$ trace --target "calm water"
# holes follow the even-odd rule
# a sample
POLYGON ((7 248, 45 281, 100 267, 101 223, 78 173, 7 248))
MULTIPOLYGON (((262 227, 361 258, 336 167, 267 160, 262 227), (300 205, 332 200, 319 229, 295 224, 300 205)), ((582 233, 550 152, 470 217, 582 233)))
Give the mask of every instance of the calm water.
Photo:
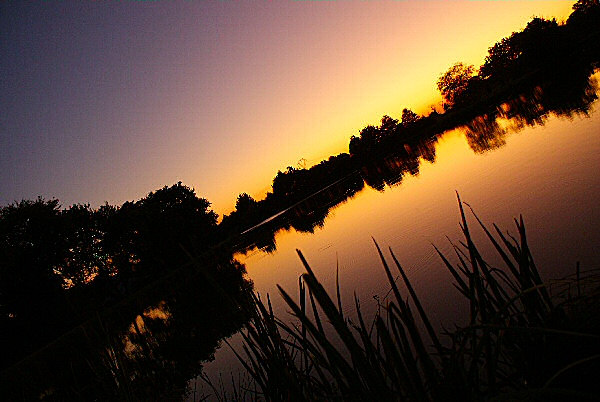
MULTIPOLYGON (((228 335, 230 344, 241 351, 241 336, 235 332, 247 321, 246 293, 249 283, 242 278, 243 265, 260 296, 270 295, 277 317, 292 320, 275 286, 280 285, 293 295, 298 293, 298 278, 304 271, 295 249, 301 249, 324 286, 334 295, 338 269, 345 316, 354 316, 354 292, 359 297, 364 317, 372 318, 379 303, 383 304, 390 288, 372 240, 376 239, 389 258, 389 246, 403 264, 435 328, 451 327, 453 323, 464 324, 469 308, 452 285, 452 279, 431 244, 452 258, 453 248, 446 236, 456 242, 461 240, 456 192, 476 210, 481 219, 516 234, 513 219, 523 213, 528 231, 528 239, 538 267, 546 280, 573 273, 578 261, 583 269, 599 268, 600 215, 597 206, 600 178, 600 113, 594 111, 600 103, 592 104, 598 87, 585 70, 578 80, 565 80, 544 93, 539 86, 497 107, 482 106, 477 112, 482 114, 462 128, 434 136, 432 128, 399 138, 393 149, 398 153, 382 158, 373 153, 367 158, 342 156, 327 162, 334 166, 327 175, 314 174, 303 191, 319 191, 257 225, 257 221, 276 211, 275 206, 266 213, 235 227, 240 236, 231 236, 198 260, 182 259, 179 251, 171 255, 173 265, 185 264, 115 305, 103 310, 3 372, 0 388, 12 392, 7 399, 32 399, 41 396, 79 400, 81 395, 105 395, 117 399, 182 399, 188 385, 193 390, 188 400, 214 399, 213 391, 200 379, 191 379, 203 370, 217 388, 230 392, 232 379, 243 385, 248 382, 235 355, 221 340, 228 335), (231 261, 231 250, 248 250, 231 261), (572 117, 551 117, 549 109, 572 117), (513 116, 513 120, 495 120, 496 116, 513 116), (213 362, 203 362, 214 353, 213 362)), ((497 265, 499 259, 469 213, 475 240, 488 263, 497 265)), ((458 120, 456 113, 430 119, 435 130, 468 121, 475 113, 458 120)))
MULTIPOLYGON (((405 177, 399 185, 386 186, 381 192, 367 186, 348 201, 332 208, 321 227, 317 227, 313 233, 301 233, 293 229, 280 231, 275 235, 276 251, 269 253, 257 249, 237 258, 244 263, 258 293, 271 295, 276 313, 281 317, 289 316, 276 287, 277 283, 294 295, 297 290, 297 281, 303 270, 295 250, 301 250, 327 289, 335 290, 336 265, 339 269, 342 300, 348 313, 353 311, 353 292, 357 293, 368 316, 376 307, 374 296, 383 298, 389 289, 371 237, 385 249, 391 247, 405 268, 433 321, 439 327, 459 320, 466 309, 433 248, 433 243, 450 257, 452 248, 445 236, 456 241, 460 240, 458 208, 455 191, 472 206, 484 223, 497 223, 502 229, 517 233, 513 221, 520 213, 524 216, 533 255, 545 279, 560 277, 574 272, 577 260, 583 269, 599 267, 600 213, 597 205, 600 185, 600 117, 593 111, 598 108, 597 101, 588 117, 561 118, 551 117, 545 124, 512 131, 504 137, 506 145, 483 153, 476 153, 469 147, 463 129, 444 133, 437 143, 435 163, 422 161, 419 174, 405 177)), ((221 372, 227 385, 232 374, 237 378, 238 363, 226 346, 217 351, 214 361, 205 365, 205 372, 215 381, 221 372)), ((495 255, 483 238, 481 231, 475 229, 475 236, 490 262, 496 261, 495 255)), ((239 337, 235 336, 230 341, 239 346, 239 337)), ((199 381, 196 385, 199 392, 201 385, 199 381)))

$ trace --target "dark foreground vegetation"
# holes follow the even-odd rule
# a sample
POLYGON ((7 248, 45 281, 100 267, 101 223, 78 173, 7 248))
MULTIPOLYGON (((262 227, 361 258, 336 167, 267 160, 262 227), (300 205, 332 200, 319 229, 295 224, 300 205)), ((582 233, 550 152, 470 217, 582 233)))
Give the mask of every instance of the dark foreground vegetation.
POLYGON ((454 285, 469 305, 469 316, 457 320, 455 327, 442 331, 434 328, 401 264, 390 248, 391 268, 380 247, 375 244, 392 290, 392 296, 380 309, 372 321, 363 319, 359 300, 355 297, 355 313, 350 317, 343 312, 339 286, 335 296, 325 290, 300 251, 299 256, 307 272, 300 278, 298 302, 281 287, 280 293, 298 321, 289 323, 273 315, 270 299, 255 298, 255 308, 251 322, 242 333, 245 343, 238 356, 251 379, 231 395, 221 394, 223 398, 278 401, 286 400, 437 401, 598 401, 600 392, 597 376, 600 371, 600 271, 575 272, 572 276, 559 280, 543 282, 529 250, 523 219, 515 220, 517 237, 504 234, 495 226, 492 232, 472 213, 503 262, 502 268, 488 265, 473 241, 462 204, 459 200, 464 240, 454 247, 456 263, 437 251, 454 278, 454 285))
POLYGON ((209 237, 216 227, 216 215, 207 209, 210 203, 197 197, 191 189, 179 184, 153 192, 138 202, 125 204, 119 208, 107 206, 92 211, 88 206, 76 205, 67 210, 60 210, 57 201, 23 201, 0 210, 1 317, 2 349, 0 393, 4 400, 132 400, 182 399, 187 393, 187 381, 201 373, 202 362, 210 359, 222 338, 236 332, 248 318, 245 306, 252 284, 244 278, 245 268, 229 254, 208 249, 213 242, 209 237))
MULTIPOLYGON (((549 115, 568 116, 586 114, 597 97, 593 74, 600 61, 600 5, 597 0, 580 0, 566 23, 534 18, 525 29, 495 44, 480 69, 458 63, 439 78, 438 86, 444 98, 443 113, 435 111, 422 117, 405 108, 400 121, 385 115, 378 127, 368 126, 350 139, 349 152, 334 156, 308 169, 289 167, 274 177, 272 191, 258 201, 243 192, 238 198, 235 210, 218 222, 209 202, 181 183, 154 191, 139 201, 94 209, 87 205, 74 205, 64 210, 57 200, 26 200, 0 208, 0 394, 11 400, 154 399, 184 397, 187 381, 201 372, 201 362, 209 359, 223 337, 238 330, 252 315, 248 305, 252 284, 244 276, 244 266, 232 258, 235 252, 257 247, 270 252, 275 249, 275 232, 289 228, 309 232, 322 225, 331 208, 358 193, 366 185, 379 190, 401 183, 404 175, 418 175, 420 162, 435 162, 435 146, 439 135, 450 128, 464 127, 469 144, 476 153, 502 146, 510 129, 497 121, 504 118, 517 128, 527 125, 543 124, 549 115)), ((438 351, 441 360, 432 363, 440 384, 426 380, 427 392, 444 384, 445 356, 438 351)), ((482 334, 481 350, 504 353, 505 349, 493 349, 504 337, 482 334)), ((482 357, 462 351, 471 371, 480 372, 482 357)), ((490 395, 505 389, 499 374, 493 374, 494 382, 488 384, 490 395)), ((458 391, 489 392, 462 382, 458 391)), ((461 339, 467 349, 475 340, 461 339)), ((335 385, 335 392, 347 392, 342 385, 335 385)))

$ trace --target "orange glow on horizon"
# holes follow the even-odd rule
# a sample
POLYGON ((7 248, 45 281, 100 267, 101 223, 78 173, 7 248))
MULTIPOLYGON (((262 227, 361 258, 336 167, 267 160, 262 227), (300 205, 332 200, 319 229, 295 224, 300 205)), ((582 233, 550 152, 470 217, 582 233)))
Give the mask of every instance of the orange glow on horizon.
POLYGON ((149 192, 181 181, 212 203, 213 210, 221 215, 231 210, 239 193, 245 192, 260 198, 276 173, 305 159, 307 168, 332 155, 348 151, 349 138, 367 125, 379 125, 382 115, 399 118, 404 107, 423 115, 441 99, 435 86, 439 76, 457 61, 480 66, 490 45, 522 28, 535 16, 565 20, 574 1, 544 0, 479 1, 455 0, 449 1, 325 1, 253 2, 212 1, 180 2, 176 8, 166 1, 143 6, 123 2, 110 7, 102 2, 90 2, 82 6, 64 3, 59 14, 51 4, 9 5, 6 69, 9 77, 2 110, 6 117, 7 158, 2 159, 2 204, 39 197, 59 199, 64 206, 85 202, 97 208, 106 202, 115 205, 145 197, 149 192))
POLYGON ((265 196, 277 171, 294 165, 303 157, 309 167, 332 155, 348 151, 349 138, 368 124, 377 125, 384 114, 400 119, 401 110, 406 107, 420 114, 427 114, 441 99, 436 87, 437 77, 458 60, 477 67, 482 64, 488 48, 501 39, 522 28, 535 16, 564 20, 570 14, 572 2, 552 1, 531 2, 492 2, 378 3, 382 11, 376 10, 371 4, 351 3, 323 5, 323 10, 344 10, 346 20, 331 22, 329 37, 319 30, 321 42, 296 43, 285 56, 287 63, 292 63, 286 71, 281 60, 273 58, 266 61, 279 67, 257 100, 258 106, 247 105, 246 115, 251 115, 243 129, 245 137, 232 158, 232 165, 215 172, 217 176, 209 179, 205 174, 199 193, 213 202, 214 209, 221 215, 232 211, 238 194, 244 191, 259 199, 265 196), (364 21, 353 30, 340 31, 350 27, 363 11, 373 13, 379 21, 364 21), (304 57, 294 56, 293 51, 304 52, 304 57))

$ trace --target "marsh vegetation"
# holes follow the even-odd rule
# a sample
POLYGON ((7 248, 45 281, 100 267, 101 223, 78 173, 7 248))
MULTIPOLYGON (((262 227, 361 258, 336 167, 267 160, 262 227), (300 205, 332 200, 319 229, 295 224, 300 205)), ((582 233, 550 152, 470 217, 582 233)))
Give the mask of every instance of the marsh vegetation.
POLYGON ((481 155, 504 146, 512 131, 545 124, 550 117, 588 116, 598 95, 595 76, 600 60, 600 5, 595 0, 579 1, 565 24, 536 17, 524 29, 494 44, 480 69, 456 63, 437 82, 445 104, 421 117, 406 107, 399 119, 385 115, 378 126, 367 126, 350 138, 348 153, 337 154, 312 167, 292 166, 277 173, 265 198, 257 201, 246 193, 239 194, 234 210, 219 222, 208 201, 180 182, 154 191, 140 200, 96 208, 79 204, 64 208, 58 200, 24 200, 0 208, 0 325, 1 339, 0 392, 10 400, 118 400, 185 399, 189 380, 201 374, 204 362, 210 360, 223 339, 246 325, 245 361, 252 389, 237 388, 238 397, 276 399, 367 399, 375 394, 383 399, 457 399, 585 397, 596 392, 590 375, 598 371, 597 272, 587 268, 558 281, 544 281, 530 254, 523 223, 518 221, 514 240, 498 230, 493 235, 481 226, 505 266, 491 266, 476 247, 461 206, 464 241, 456 246, 456 262, 440 254, 459 291, 469 303, 469 318, 456 317, 456 327, 441 330, 433 325, 395 257, 381 255, 381 264, 388 277, 392 298, 381 305, 373 321, 362 315, 357 299, 354 317, 345 315, 336 296, 327 295, 308 263, 299 285, 300 300, 281 292, 298 319, 294 324, 275 316, 266 299, 253 298, 253 285, 237 255, 260 249, 271 254, 277 250, 276 234, 286 229, 309 234, 323 227, 330 212, 368 188, 380 191, 400 185, 406 177, 417 176, 424 162, 436 163, 438 143, 447 129, 462 128, 471 151, 481 155))
POLYGON ((391 288, 391 297, 383 302, 373 320, 362 316, 360 300, 355 296, 353 312, 349 317, 342 307, 339 285, 335 291, 327 292, 300 251, 298 255, 307 272, 300 277, 298 298, 280 287, 280 294, 296 319, 291 321, 274 315, 269 296, 264 300, 256 296, 252 318, 243 334, 244 346, 237 354, 252 380, 235 390, 242 399, 274 400, 396 400, 400 401, 531 400, 597 400, 598 386, 595 379, 600 367, 600 328, 597 316, 600 293, 600 270, 577 271, 568 277, 543 282, 528 245, 523 219, 515 220, 516 234, 504 233, 495 224, 491 230, 473 213, 473 217, 503 262, 502 266, 489 265, 473 240, 463 205, 459 200, 463 240, 454 245, 455 259, 437 252, 454 278, 453 284, 469 304, 469 317, 458 317, 454 328, 434 328, 405 271, 390 248, 387 258, 375 241, 375 245, 391 288))

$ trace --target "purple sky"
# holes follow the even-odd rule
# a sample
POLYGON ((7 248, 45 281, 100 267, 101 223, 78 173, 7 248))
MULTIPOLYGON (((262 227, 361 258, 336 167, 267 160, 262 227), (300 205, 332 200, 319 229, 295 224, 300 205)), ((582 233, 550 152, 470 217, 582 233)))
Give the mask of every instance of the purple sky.
POLYGON ((228 212, 240 191, 260 195, 277 171, 305 157, 311 165, 333 153, 347 151, 348 138, 367 124, 375 124, 384 113, 397 117, 404 106, 422 112, 435 102, 435 80, 445 69, 458 60, 480 65, 488 45, 522 27, 534 15, 564 18, 573 2, 554 1, 408 2, 381 1, 293 2, 199 0, 195 1, 117 2, 1 2, 0 12, 0 206, 24 198, 59 198, 64 206, 80 202, 98 206, 105 201, 114 204, 143 197, 148 192, 181 180, 212 202, 218 213, 228 212))

